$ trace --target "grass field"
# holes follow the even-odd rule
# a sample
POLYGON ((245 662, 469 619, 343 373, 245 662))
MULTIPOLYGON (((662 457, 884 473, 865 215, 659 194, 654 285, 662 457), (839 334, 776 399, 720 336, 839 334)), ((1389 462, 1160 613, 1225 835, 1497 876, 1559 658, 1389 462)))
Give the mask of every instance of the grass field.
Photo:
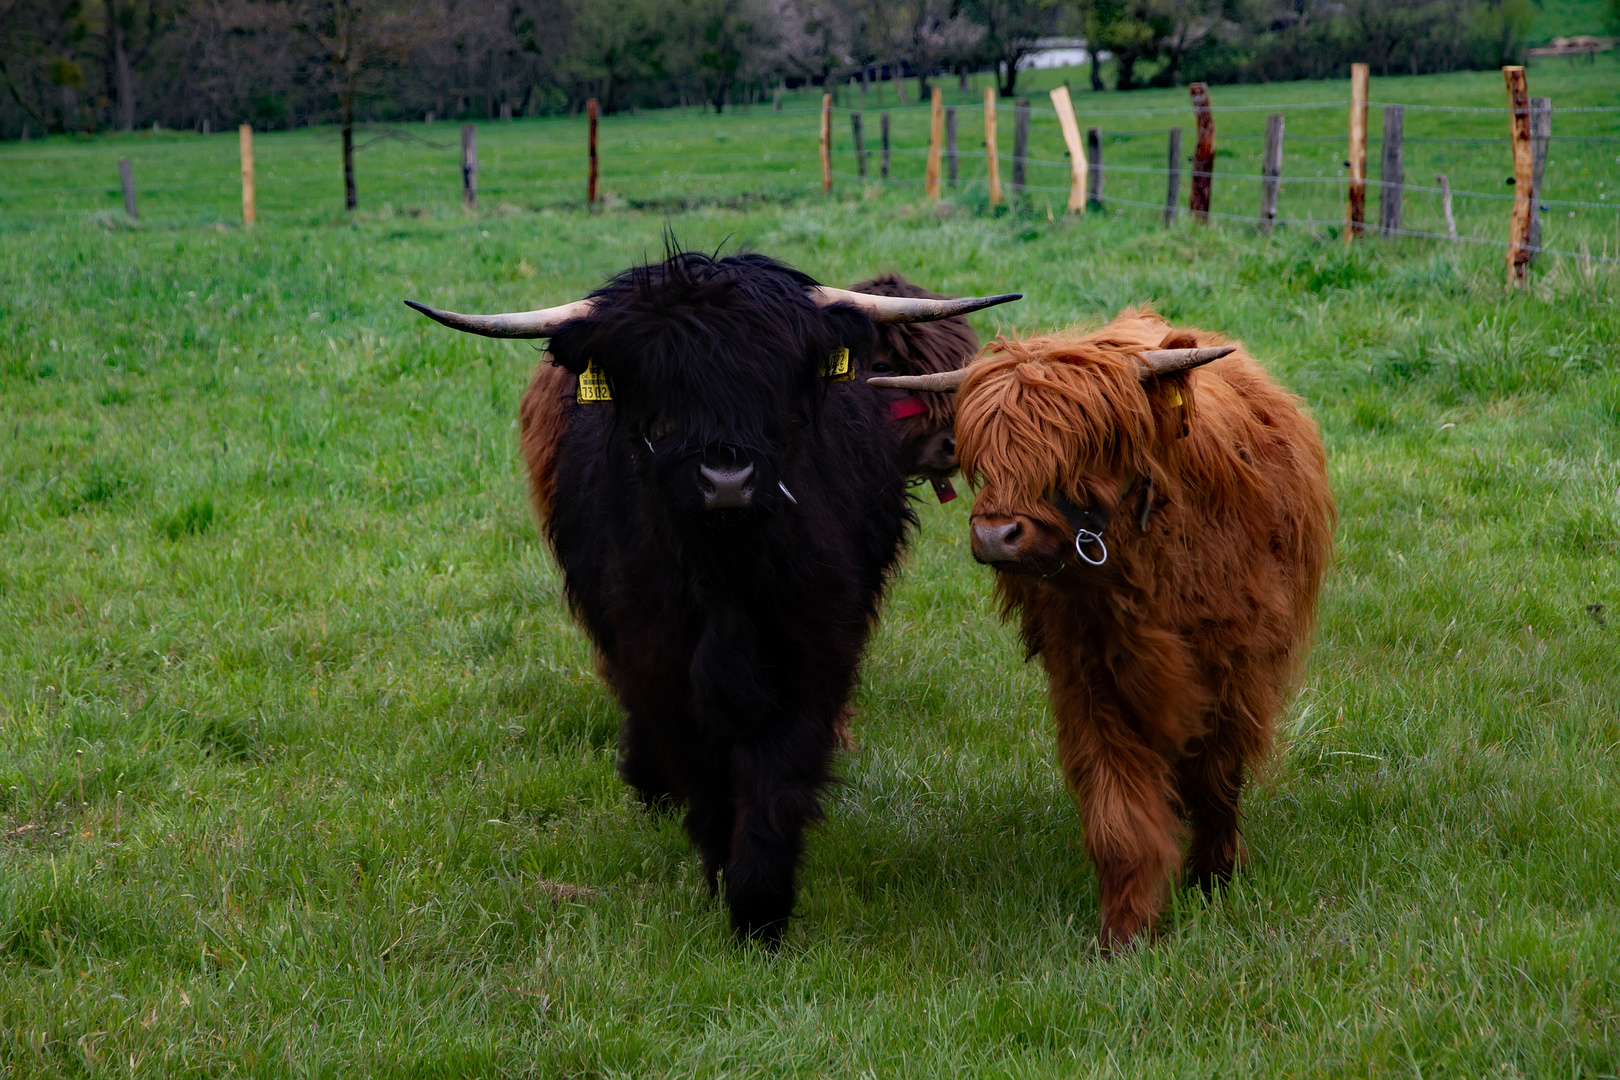
MULTIPOLYGON (((991 216, 966 196, 938 214, 905 187, 827 202, 786 191, 747 203, 586 211, 543 201, 464 215, 441 194, 361 173, 368 213, 341 221, 333 198, 264 183, 265 221, 251 233, 229 225, 232 193, 154 199, 146 227, 104 227, 94 207, 3 217, 0 263, 0 1069, 6 1076, 1320 1076, 1614 1077, 1620 1070, 1620 278, 1612 264, 1549 260, 1524 293, 1504 298, 1501 251, 1412 240, 1345 247, 1324 229, 1158 228, 1135 214, 1048 222, 1038 205, 991 216), (806 856, 799 915, 779 956, 734 947, 676 823, 641 813, 612 772, 616 710, 597 682, 523 503, 514 447, 515 405, 536 357, 531 347, 454 335, 407 312, 403 296, 481 311, 563 301, 660 248, 666 224, 690 247, 751 246, 839 284, 887 267, 949 292, 1025 291, 1023 303, 978 317, 980 332, 1091 321, 1151 298, 1167 316, 1237 334, 1311 404, 1323 427, 1342 516, 1317 646, 1286 720, 1287 745, 1251 790, 1246 833, 1253 864, 1213 902, 1179 894, 1155 946, 1106 962, 1095 954, 1096 886, 1055 763, 1042 677, 990 611, 988 574, 967 558, 966 501, 929 506, 865 668, 853 754, 806 856)), ((106 177, 131 146, 203 185, 202 146, 228 164, 227 141, 162 135, 8 146, 0 154, 7 192, 35 182, 27 154, 58 153, 57 175, 106 177)), ((262 137, 261 169, 314 176, 330 165, 322 132, 262 137)), ((703 141, 722 120, 625 117, 676 140, 703 141)), ((1402 81, 1412 95, 1475 86, 1501 97, 1497 76, 1402 81)), ((1234 97, 1341 92, 1308 87, 1220 89, 1234 97)), ((1554 93, 1613 97, 1602 82, 1554 93)))

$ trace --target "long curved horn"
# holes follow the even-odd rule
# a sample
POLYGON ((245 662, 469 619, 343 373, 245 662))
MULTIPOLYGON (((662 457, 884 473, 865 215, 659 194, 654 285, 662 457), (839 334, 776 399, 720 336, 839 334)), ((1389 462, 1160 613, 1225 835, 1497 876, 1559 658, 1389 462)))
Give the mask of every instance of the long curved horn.
MULTIPOLYGON (((1144 382, 1205 364, 1236 351, 1237 346, 1229 346, 1189 349, 1153 350, 1137 354, 1146 366, 1140 375, 1144 382)), ((956 370, 922 375, 873 377, 866 380, 869 385, 878 387, 937 392, 955 392, 967 377, 968 368, 956 370)))
POLYGON ((555 307, 527 312, 490 315, 469 315, 440 310, 411 300, 403 301, 406 305, 434 320, 454 329, 493 338, 528 339, 549 337, 565 322, 588 315, 595 301, 587 299, 555 307))
POLYGON ((955 392, 967 376, 967 369, 963 368, 944 372, 906 376, 883 376, 870 378, 866 380, 869 385, 888 388, 907 389, 916 391, 955 392))
POLYGON ((963 315, 996 305, 1021 299, 1023 294, 1011 293, 988 297, 971 297, 941 300, 928 298, 896 297, 881 296, 822 286, 811 291, 817 305, 847 304, 863 311, 874 323, 911 323, 932 321, 963 315))
POLYGON ((1237 345, 1216 347, 1158 350, 1151 350, 1137 355, 1148 367, 1141 373, 1143 381, 1166 376, 1206 364, 1236 351, 1237 345))

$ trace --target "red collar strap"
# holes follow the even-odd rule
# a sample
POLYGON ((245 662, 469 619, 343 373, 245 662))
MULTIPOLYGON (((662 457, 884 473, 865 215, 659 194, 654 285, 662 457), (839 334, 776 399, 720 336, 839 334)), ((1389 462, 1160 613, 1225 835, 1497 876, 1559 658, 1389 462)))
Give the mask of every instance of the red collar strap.
POLYGON ((890 402, 889 407, 890 417, 892 421, 898 422, 927 412, 927 407, 921 399, 914 395, 908 395, 890 402))

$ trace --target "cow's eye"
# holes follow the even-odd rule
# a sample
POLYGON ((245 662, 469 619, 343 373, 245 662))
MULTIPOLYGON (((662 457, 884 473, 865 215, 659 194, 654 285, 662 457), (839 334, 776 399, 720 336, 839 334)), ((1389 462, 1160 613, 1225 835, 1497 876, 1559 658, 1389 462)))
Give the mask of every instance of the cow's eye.
POLYGON ((650 440, 659 440, 673 433, 676 427, 674 421, 667 417, 661 416, 655 416, 646 422, 643 429, 644 436, 650 440))
POLYGON ((889 374, 894 370, 891 365, 881 361, 873 364, 871 369, 874 374, 883 375, 889 374))

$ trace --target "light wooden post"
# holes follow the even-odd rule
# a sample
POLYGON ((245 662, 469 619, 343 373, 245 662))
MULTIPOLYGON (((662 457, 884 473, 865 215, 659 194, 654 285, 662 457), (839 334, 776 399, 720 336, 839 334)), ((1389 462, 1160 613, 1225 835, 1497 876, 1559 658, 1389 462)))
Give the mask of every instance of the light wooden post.
POLYGON ((1451 191, 1448 177, 1444 174, 1437 174, 1436 180, 1441 190, 1443 214, 1447 227, 1449 237, 1453 242, 1459 239, 1454 215, 1451 191))
POLYGON ((588 158, 587 201, 588 205, 596 203, 599 199, 599 119, 600 109, 598 99, 592 98, 586 102, 588 133, 588 158))
POLYGON ((1104 175, 1100 128, 1092 127, 1087 129, 1086 147, 1088 187, 1088 207, 1102 208, 1104 175))
POLYGON ((127 217, 134 221, 139 221, 131 162, 126 156, 120 159, 118 167, 127 217))
POLYGON ((1182 129, 1178 127, 1171 127, 1168 132, 1167 161, 1167 190, 1164 214, 1164 224, 1168 227, 1173 225, 1177 214, 1182 161, 1182 129))
POLYGON ((833 96, 829 93, 824 93, 822 103, 820 134, 820 153, 822 176, 822 188, 824 193, 830 193, 833 185, 831 154, 831 123, 833 96))
POLYGON ((880 116, 880 133, 881 145, 880 178, 886 180, 890 177, 890 115, 884 111, 880 116))
POLYGON ((984 120, 986 155, 988 170, 988 197, 991 205, 999 205, 1004 201, 999 178, 999 164, 997 140, 996 101, 996 90, 994 86, 989 86, 984 89, 984 120))
POLYGON ((1027 179, 1027 158, 1030 115, 1030 103, 1028 99, 1017 99, 1015 107, 1015 126, 1013 156, 1012 189, 1020 194, 1025 190, 1027 179))
POLYGON ((1551 99, 1547 97, 1532 97, 1530 101, 1533 162, 1533 185, 1531 195, 1531 221, 1528 239, 1528 245, 1532 262, 1541 247, 1542 226, 1539 203, 1542 192, 1547 153, 1550 140, 1552 111, 1551 99))
POLYGON ((943 89, 935 85, 931 90, 931 110, 930 137, 925 170, 925 197, 932 201, 938 201, 941 197, 940 187, 943 134, 943 89))
POLYGON ((856 160, 858 177, 863 180, 867 177, 867 156, 864 146, 863 121, 862 113, 854 110, 851 114, 852 135, 856 160))
POLYGON ((1215 155, 1215 127, 1206 84, 1200 82, 1191 84, 1189 88, 1196 119, 1197 133, 1189 208, 1194 220, 1207 223, 1211 199, 1212 179, 1215 155))
POLYGON ((957 135, 957 113, 955 108, 947 108, 945 112, 946 156, 946 170, 948 182, 953 188, 957 186, 959 179, 959 165, 957 135))
POLYGON ((1267 119, 1262 169, 1261 228, 1262 232, 1271 232, 1276 218, 1282 163, 1285 122, 1284 114, 1270 114, 1267 119))
POLYGON ((1087 195, 1087 160, 1085 150, 1082 146, 1068 86, 1060 86, 1049 92, 1070 157, 1071 173, 1071 185, 1067 208, 1069 212, 1082 214, 1086 211, 1087 195))
POLYGON ((1365 219, 1366 140, 1369 67, 1365 63, 1352 63, 1348 158, 1349 176, 1345 221, 1345 242, 1349 243, 1362 232, 1365 219))
POLYGON ((244 124, 239 126, 239 138, 241 165, 243 219, 246 227, 252 227, 256 222, 256 207, 254 173, 253 134, 251 125, 244 124))
POLYGON ((1510 287, 1523 284, 1526 278, 1526 268, 1530 257, 1529 238, 1534 191, 1534 155, 1531 137, 1531 122, 1525 70, 1522 66, 1510 65, 1502 69, 1509 100, 1515 191, 1507 257, 1510 287))
POLYGON ((463 183, 463 202, 465 208, 474 210, 477 206, 477 175, 478 167, 476 137, 476 128, 474 124, 469 123, 461 125, 461 167, 463 183))

